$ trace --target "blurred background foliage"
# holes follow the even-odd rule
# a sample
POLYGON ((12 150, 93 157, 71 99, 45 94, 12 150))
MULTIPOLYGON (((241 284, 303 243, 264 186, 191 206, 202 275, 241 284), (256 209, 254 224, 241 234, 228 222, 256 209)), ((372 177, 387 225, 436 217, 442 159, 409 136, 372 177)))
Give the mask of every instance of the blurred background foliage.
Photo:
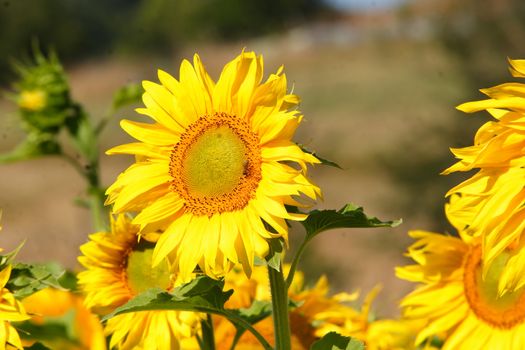
MULTIPOLYGON (((0 9, 0 32, 4 34, 0 43, 0 57, 18 57, 22 54, 27 54, 28 44, 33 40, 38 40, 43 47, 53 47, 67 63, 92 56, 111 54, 115 52, 130 54, 170 53, 195 40, 225 41, 264 35, 287 29, 295 23, 303 22, 317 16, 329 8, 319 0, 281 0, 255 1, 233 0, 122 0, 100 1, 95 5, 91 0, 43 0, 39 1, 27 0, 3 0, 0 9)), ((0 61, 0 72, 5 73, 8 67, 6 60, 0 61)))
MULTIPOLYGON (((350 201, 363 205, 368 213, 384 219, 404 218, 404 224, 394 230, 352 231, 341 230, 322 238, 310 249, 302 266, 311 280, 326 271, 337 289, 368 291, 374 284, 383 283, 387 290, 377 303, 387 313, 394 313, 396 301, 412 286, 396 280, 392 266, 405 263, 401 254, 410 242, 405 233, 411 229, 425 229, 454 234, 443 215, 444 193, 463 178, 460 173, 445 177, 437 175, 454 161, 447 148, 471 145, 475 129, 488 119, 484 114, 469 118, 453 109, 459 103, 483 97, 476 90, 511 80, 505 58, 525 58, 525 2, 521 0, 348 0, 273 0, 257 1, 235 0, 121 0, 103 1, 83 0, 0 0, 0 88, 12 91, 14 75, 9 63, 15 60, 28 61, 34 40, 44 49, 53 48, 65 64, 72 86, 73 97, 83 103, 90 114, 99 119, 106 116, 113 92, 124 84, 145 79, 155 80, 157 66, 177 76, 179 61, 198 51, 215 79, 221 67, 244 47, 264 54, 266 75, 284 63, 290 84, 302 98, 301 111, 307 116, 296 139, 325 157, 337 161, 345 170, 314 168, 313 176, 325 192, 325 202, 319 206, 337 208, 350 201)), ((0 247, 13 248, 23 237, 28 238, 21 257, 42 261, 59 258, 66 266, 75 267, 78 246, 86 240, 89 214, 72 206, 71 198, 83 190, 80 180, 61 160, 49 159, 0 166, 0 208, 4 209, 4 232, 0 238, 0 247)), ((10 151, 23 137, 9 102, 4 100, 0 104, 0 152, 10 151)), ((128 140, 117 124, 120 118, 139 118, 130 108, 111 121, 102 139, 102 150, 128 140)), ((106 186, 130 163, 128 158, 102 156, 103 181, 106 186)))

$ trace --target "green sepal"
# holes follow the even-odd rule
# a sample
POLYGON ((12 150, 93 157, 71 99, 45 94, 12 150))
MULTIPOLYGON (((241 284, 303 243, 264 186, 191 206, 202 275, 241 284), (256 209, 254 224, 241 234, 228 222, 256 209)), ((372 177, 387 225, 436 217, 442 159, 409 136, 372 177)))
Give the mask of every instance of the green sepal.
POLYGON ((268 266, 276 270, 276 271, 280 271, 282 258, 283 253, 285 245, 284 239, 280 237, 281 238, 275 238, 268 240, 269 246, 269 252, 265 259, 268 266))
POLYGON ((313 343, 309 350, 365 350, 365 346, 362 342, 356 339, 349 337, 343 336, 335 332, 330 332, 324 336, 319 340, 313 343))
POLYGON ((314 210, 308 213, 308 217, 303 221, 300 222, 306 230, 307 237, 311 238, 324 231, 340 228, 362 228, 385 227, 394 227, 399 225, 402 221, 401 219, 392 221, 382 221, 375 217, 368 217, 364 212, 363 208, 350 203, 339 210, 314 210))

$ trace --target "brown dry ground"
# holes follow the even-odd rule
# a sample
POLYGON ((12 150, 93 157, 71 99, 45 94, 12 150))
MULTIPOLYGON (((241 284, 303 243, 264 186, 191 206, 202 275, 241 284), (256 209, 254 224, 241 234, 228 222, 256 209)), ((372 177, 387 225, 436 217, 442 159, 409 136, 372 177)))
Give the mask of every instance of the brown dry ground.
MULTIPOLYGON (((103 114, 110 102, 113 90, 128 82, 154 78, 156 67, 161 67, 177 76, 179 60, 197 50, 215 79, 223 65, 244 47, 264 54, 267 75, 283 63, 290 83, 303 100, 301 109, 306 117, 296 139, 325 157, 337 161, 345 170, 317 166, 310 174, 324 191, 324 201, 318 205, 322 208, 338 208, 350 201, 365 207, 367 213, 386 219, 403 218, 404 224, 394 229, 338 230, 319 236, 307 251, 302 265, 310 281, 325 272, 333 282, 334 291, 360 289, 364 294, 377 284, 383 284, 383 291, 376 302, 376 308, 381 315, 395 315, 397 301, 411 288, 410 284, 397 280, 394 274, 394 266, 407 263, 402 254, 410 242, 406 235, 407 230, 419 228, 439 228, 444 226, 433 212, 441 209, 448 184, 439 174, 442 168, 430 159, 453 159, 449 155, 450 133, 461 124, 462 115, 452 108, 466 98, 465 85, 448 56, 435 44, 426 42, 376 41, 353 45, 296 45, 291 37, 284 36, 226 45, 197 45, 171 57, 103 58, 68 67, 74 97, 85 104, 95 118, 103 114)), ((19 256, 20 260, 39 261, 57 260, 71 268, 77 268, 78 248, 91 232, 88 211, 74 206, 73 198, 83 194, 83 181, 68 164, 57 158, 46 158, 14 164, 0 166, 0 207, 4 210, 0 246, 8 250, 25 240, 25 246, 19 256)), ((11 107, 5 103, 0 104, 1 116, 0 151, 7 151, 23 137, 11 107)), ((120 112, 103 135, 102 150, 129 140, 118 126, 119 118, 140 118, 130 109, 120 112)), ((108 186, 132 159, 124 156, 113 157, 102 155, 103 182, 108 186)), ((292 248, 297 245, 302 234, 294 224, 291 243, 292 248)))

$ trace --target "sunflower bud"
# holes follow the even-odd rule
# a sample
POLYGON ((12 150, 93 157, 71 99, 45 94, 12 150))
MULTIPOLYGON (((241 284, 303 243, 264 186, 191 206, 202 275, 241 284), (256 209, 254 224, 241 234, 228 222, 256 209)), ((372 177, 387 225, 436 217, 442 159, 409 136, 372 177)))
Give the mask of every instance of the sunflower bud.
POLYGON ((34 57, 34 62, 27 64, 16 64, 15 68, 19 76, 19 80, 14 84, 15 92, 15 100, 18 105, 21 118, 29 132, 34 131, 55 134, 65 125, 78 124, 74 121, 80 117, 80 112, 78 106, 71 100, 69 87, 65 73, 56 55, 52 53, 47 57, 37 50, 35 50, 34 57))

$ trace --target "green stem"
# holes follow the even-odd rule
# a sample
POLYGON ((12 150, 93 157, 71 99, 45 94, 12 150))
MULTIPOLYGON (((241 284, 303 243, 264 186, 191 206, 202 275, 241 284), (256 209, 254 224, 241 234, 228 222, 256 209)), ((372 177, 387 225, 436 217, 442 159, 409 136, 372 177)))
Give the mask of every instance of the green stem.
POLYGON ((113 107, 111 107, 109 111, 101 118, 99 122, 94 129, 95 135, 100 135, 109 122, 113 115, 115 115, 116 111, 117 110, 113 107))
POLYGON ((96 232, 107 231, 109 230, 108 218, 107 211, 104 205, 104 191, 99 187, 89 187, 88 190, 89 202, 89 206, 91 213, 93 227, 96 232))
POLYGON ((69 155, 61 152, 60 156, 77 170, 77 171, 86 181, 88 185, 87 193, 89 200, 88 200, 91 213, 93 228, 97 231, 108 231, 107 211, 104 205, 105 196, 104 191, 100 186, 99 171, 98 161, 91 164, 86 168, 82 167, 78 161, 69 155))
POLYGON ((201 348, 204 350, 215 350, 215 343, 213 323, 211 314, 207 314, 207 318, 201 321, 202 339, 202 344, 201 348))
POLYGON ((309 238, 305 238, 299 247, 297 252, 294 257, 287 277, 286 279, 286 283, 287 289, 288 289, 293 281, 294 276, 297 268, 298 263, 306 247, 310 240, 309 238))
POLYGON ((77 172, 85 178, 87 179, 87 174, 85 170, 79 163, 77 163, 79 162, 69 155, 64 153, 60 153, 60 156, 74 168, 77 172))
POLYGON ((263 336, 248 322, 242 318, 233 313, 226 310, 224 310, 223 315, 228 318, 231 322, 251 332, 261 344, 264 348, 266 350, 274 350, 273 348, 263 336))
POLYGON ((272 299, 273 317, 274 323, 275 345, 275 350, 291 350, 291 336, 288 309, 288 302, 287 289, 282 270, 282 263, 278 271, 268 265, 268 269, 272 299))

